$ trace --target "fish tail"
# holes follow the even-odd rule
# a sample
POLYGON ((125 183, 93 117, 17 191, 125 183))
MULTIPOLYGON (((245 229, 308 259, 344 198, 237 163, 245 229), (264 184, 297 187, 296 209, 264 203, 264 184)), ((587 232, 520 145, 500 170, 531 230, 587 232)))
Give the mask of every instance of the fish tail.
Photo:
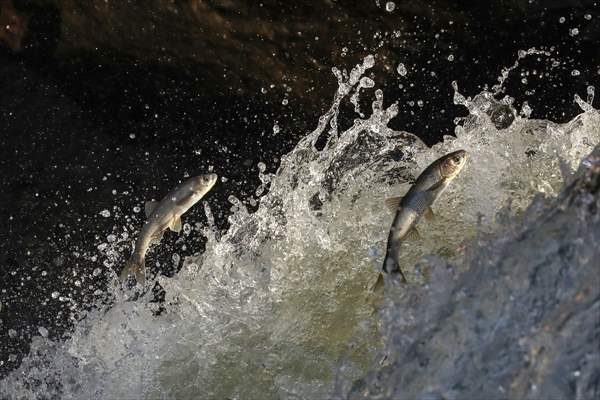
POLYGON ((128 261, 127 261, 120 275, 120 279, 122 282, 126 281, 129 275, 133 274, 136 280, 139 285, 144 286, 145 284, 145 274, 144 259, 142 258, 141 260, 133 257, 128 261))
POLYGON ((381 291, 383 289, 384 285, 384 279, 383 274, 381 271, 378 276, 377 280, 373 286, 372 285, 371 291, 376 293, 381 291))
POLYGON ((387 273, 392 274, 399 274, 401 278, 403 283, 407 282, 406 278, 399 264, 395 258, 388 255, 386 255, 383 265, 382 270, 387 273))

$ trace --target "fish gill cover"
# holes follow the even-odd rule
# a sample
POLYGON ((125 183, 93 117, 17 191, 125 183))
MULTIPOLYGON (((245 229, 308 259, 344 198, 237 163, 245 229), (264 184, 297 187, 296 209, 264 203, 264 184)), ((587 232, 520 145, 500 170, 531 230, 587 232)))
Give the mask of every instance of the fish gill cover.
MULTIPOLYGON (((587 101, 575 97, 583 112, 566 124, 530 119, 527 106, 517 113, 509 96, 499 100, 509 67, 494 88, 467 99, 455 88, 455 102, 468 108, 469 116, 456 121, 455 133, 430 149, 410 133, 390 129, 387 123, 399 113, 397 102, 385 107, 382 90, 376 89, 370 117, 357 118, 349 129, 341 132, 337 124, 341 102, 350 99, 358 110, 360 88, 375 86, 364 73, 376 63, 371 55, 350 71, 333 69, 339 83, 330 110, 319 119, 318 126, 284 157, 276 174, 261 173, 259 209, 251 213, 233 195, 229 229, 222 237, 217 232, 208 199, 203 204, 209 223, 203 231, 207 241, 205 253, 185 259, 183 269, 174 278, 157 278, 167 294, 160 315, 147 296, 134 301, 117 287, 116 276, 111 271, 113 304, 91 310, 65 341, 54 341, 42 336, 35 338, 21 366, 0 382, 0 396, 8 398, 114 399, 119 398, 283 399, 360 398, 403 398, 524 397, 554 395, 582 398, 599 394, 599 264, 598 187, 598 155, 587 156, 600 141, 600 114, 592 107, 593 87, 588 88, 587 101), (408 242, 401 265, 410 282, 406 286, 391 285, 382 296, 369 290, 378 276, 392 215, 384 206, 384 198, 401 194, 432 160, 457 148, 469 151, 468 165, 435 205, 436 220, 419 224, 422 240, 408 242)), ((101 249, 121 263, 113 247, 124 237, 101 249)), ((533 49, 519 54, 519 59, 538 52, 533 49)))

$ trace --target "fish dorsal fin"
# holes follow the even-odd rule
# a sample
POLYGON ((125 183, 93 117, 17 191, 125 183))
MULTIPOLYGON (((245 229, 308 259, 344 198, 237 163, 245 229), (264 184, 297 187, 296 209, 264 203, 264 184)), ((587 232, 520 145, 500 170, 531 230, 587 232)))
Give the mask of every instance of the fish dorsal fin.
POLYGON ((406 239, 415 240, 420 240, 421 238, 421 236, 416 228, 411 228, 407 233, 405 237, 406 239))
POLYGON ((172 219, 171 223, 169 227, 172 231, 179 233, 182 229, 182 223, 180 217, 175 217, 177 218, 172 219))
POLYGON ((403 197, 401 196, 397 196, 399 197, 392 197, 385 199, 385 203, 387 207, 390 211, 395 212, 399 208, 403 197))
POLYGON ((145 211, 146 217, 149 217, 156 208, 158 206, 159 202, 155 201, 149 201, 145 203, 145 211))
POLYGON ((434 219, 435 215, 431 207, 427 207, 425 210, 423 216, 424 214, 425 219, 429 220, 430 221, 434 219))

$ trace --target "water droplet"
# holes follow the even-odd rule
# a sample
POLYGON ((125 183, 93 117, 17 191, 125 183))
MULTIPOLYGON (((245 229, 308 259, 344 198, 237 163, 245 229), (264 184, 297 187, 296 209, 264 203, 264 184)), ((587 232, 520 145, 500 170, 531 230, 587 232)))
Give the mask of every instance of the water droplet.
POLYGON ((386 11, 388 12, 392 12, 394 11, 396 6, 394 2, 390 1, 388 1, 385 6, 386 11))
POLYGON ((527 102, 524 102, 521 109, 520 113, 523 117, 528 118, 531 116, 532 110, 530 106, 529 106, 527 102))
POLYGON ((399 63, 397 67, 397 71, 399 75, 403 76, 403 77, 407 75, 407 70, 404 64, 403 63, 399 63))

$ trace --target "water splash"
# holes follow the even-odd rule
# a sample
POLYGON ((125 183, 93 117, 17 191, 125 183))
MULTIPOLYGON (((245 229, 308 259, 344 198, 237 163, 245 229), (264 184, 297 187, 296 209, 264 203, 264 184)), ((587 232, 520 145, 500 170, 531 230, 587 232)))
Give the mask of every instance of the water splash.
POLYGON ((600 115, 592 106, 593 88, 588 91, 588 102, 575 97, 583 112, 567 124, 527 119, 527 114, 516 115, 510 98, 495 99, 512 67, 504 71, 498 87, 469 99, 460 93, 455 83, 455 102, 468 108, 469 116, 456 122, 455 137, 445 137, 443 142, 428 149, 415 135, 388 128, 388 122, 398 114, 398 103, 383 107, 383 91, 376 89, 370 117, 363 116, 358 107, 360 88, 372 85, 363 75, 374 66, 375 58, 371 55, 349 72, 332 69, 339 83, 330 109, 320 118, 317 128, 300 141, 294 150, 282 158, 278 173, 266 174, 262 168, 257 195, 261 195, 256 212, 250 213, 240 200, 231 195, 232 211, 229 230, 219 238, 208 201, 203 204, 209 225, 201 230, 208 241, 203 255, 185 258, 181 272, 173 278, 158 278, 166 294, 164 311, 157 316, 157 306, 143 298, 133 303, 116 290, 117 301, 111 308, 92 311, 76 327, 71 338, 59 343, 37 336, 20 368, 1 383, 1 396, 34 398, 40 393, 62 398, 194 398, 214 399, 325 398, 333 393, 335 377, 343 367, 344 380, 351 381, 365 374, 382 349, 371 287, 378 273, 392 216, 383 205, 385 197, 401 194, 430 162, 448 152, 463 148, 471 154, 469 164, 436 205, 437 221, 419 226, 424 240, 407 245, 402 266, 411 282, 426 282, 428 274, 420 260, 425 254, 433 253, 460 263, 464 243, 483 231, 491 231, 503 223, 503 216, 521 212, 539 192, 546 196, 556 196, 564 180, 600 140, 600 115), (339 133, 337 122, 340 104, 354 91, 352 99, 359 117, 349 129, 339 133), (322 149, 316 146, 320 139, 326 141, 322 149))

